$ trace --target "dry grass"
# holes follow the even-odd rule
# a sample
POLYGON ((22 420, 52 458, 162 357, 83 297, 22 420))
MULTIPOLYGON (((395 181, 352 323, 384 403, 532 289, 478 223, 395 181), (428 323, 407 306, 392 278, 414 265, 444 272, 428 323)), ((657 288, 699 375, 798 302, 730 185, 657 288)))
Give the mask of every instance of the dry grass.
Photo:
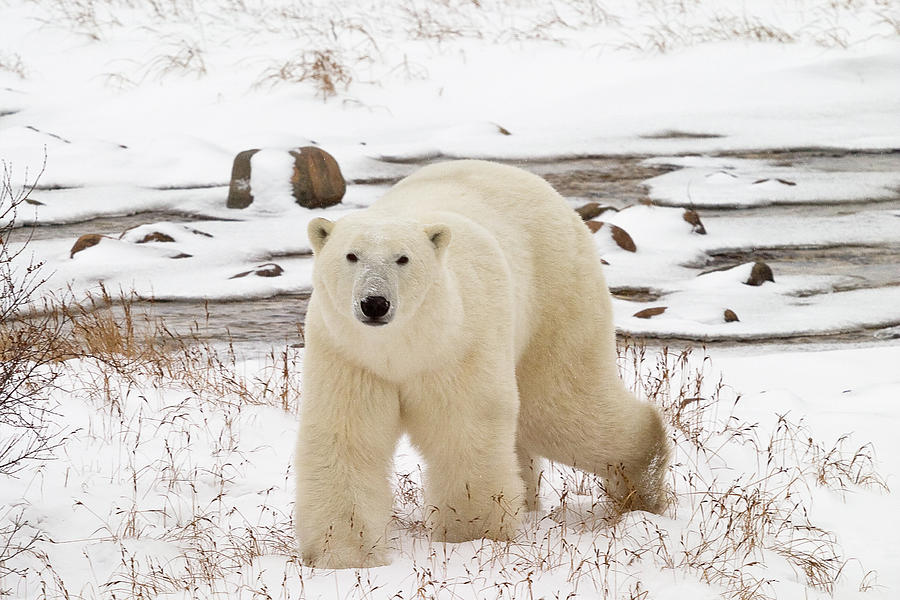
POLYGON ((152 306, 125 294, 114 298, 101 286, 98 295, 88 294, 84 300, 58 309, 58 313, 69 325, 70 334, 66 346, 60 348, 60 355, 65 358, 91 359, 102 365, 105 375, 163 385, 177 384, 198 395, 240 405, 266 405, 275 406, 287 412, 296 413, 299 390, 299 379, 296 375, 296 353, 286 349, 270 353, 263 369, 248 376, 241 372, 238 358, 231 342, 215 345, 202 333, 209 321, 208 311, 204 322, 195 322, 188 332, 174 332, 160 319, 153 317, 152 306))
MULTIPOLYGON (((183 76, 204 77, 224 68, 231 72, 250 72, 247 86, 307 83, 323 100, 348 93, 351 82, 382 84, 394 78, 422 78, 422 66, 434 58, 454 55, 474 61, 477 49, 534 42, 601 51, 667 52, 710 42, 737 40, 771 43, 812 43, 827 47, 846 47, 869 38, 900 36, 900 14, 890 0, 813 1, 787 2, 778 9, 710 0, 643 0, 628 4, 591 0, 526 0, 516 3, 515 10, 501 0, 380 1, 372 0, 343 5, 314 0, 269 2, 188 0, 50 0, 39 4, 38 19, 46 27, 79 33, 96 42, 107 42, 138 33, 143 49, 118 61, 116 71, 105 75, 111 84, 119 86, 183 76), (241 57, 216 64, 222 48, 235 47, 241 57)), ((0 59, 0 65, 24 73, 20 59, 0 59)))
MULTIPOLYGON (((84 548, 88 564, 97 546, 118 548, 119 563, 112 574, 83 589, 69 589, 43 539, 34 544, 15 572, 39 587, 38 598, 114 596, 152 598, 168 593, 205 597, 219 591, 235 598, 304 598, 308 589, 328 580, 345 598, 414 598, 447 597, 533 598, 555 596, 652 599, 652 588, 640 579, 641 570, 669 571, 717 586, 725 598, 775 598, 778 584, 766 565, 777 557, 792 568, 798 581, 812 589, 832 593, 850 558, 843 555, 835 535, 814 524, 807 510, 814 490, 888 489, 874 467, 871 446, 855 447, 845 435, 831 444, 816 441, 804 424, 780 416, 769 432, 732 414, 739 401, 722 381, 709 381, 710 361, 697 359, 690 351, 649 353, 639 345, 622 346, 620 362, 627 378, 639 382, 637 393, 665 410, 676 449, 671 473, 672 501, 668 517, 621 512, 604 493, 600 478, 554 464, 543 467, 543 511, 529 515, 513 543, 478 541, 460 545, 432 543, 426 530, 420 469, 397 472, 393 539, 402 582, 366 570, 331 574, 301 567, 294 550, 290 506, 289 456, 284 456, 281 480, 257 491, 250 505, 234 492, 254 463, 257 448, 247 441, 247 420, 266 407, 297 415, 297 353, 289 349, 271 353, 260 368, 245 373, 233 350, 202 343, 199 335, 178 338, 153 318, 138 318, 132 302, 103 296, 66 312, 73 324, 67 353, 78 356, 68 380, 96 411, 86 443, 116 448, 115 454, 128 457, 109 469, 123 491, 106 504, 85 500, 76 511, 91 511, 98 525, 84 548), (153 553, 152 544, 162 544, 169 550, 153 553), (184 390, 186 394, 166 394, 164 390, 184 390), (148 439, 156 450, 147 455, 148 439)), ((876 576, 868 572, 858 586, 872 586, 876 576)), ((19 527, 30 527, 20 515, 19 527)))
POLYGON ((267 67, 263 72, 258 80, 257 85, 266 85, 271 86, 282 83, 291 83, 310 82, 314 87, 318 96, 325 100, 347 89, 352 80, 349 70, 339 55, 337 50, 310 50, 302 52, 298 57, 289 59, 277 66, 267 67))
POLYGON ((11 73, 23 80, 27 78, 28 71, 22 58, 18 53, 12 53, 0 52, 0 71, 3 71, 11 73))

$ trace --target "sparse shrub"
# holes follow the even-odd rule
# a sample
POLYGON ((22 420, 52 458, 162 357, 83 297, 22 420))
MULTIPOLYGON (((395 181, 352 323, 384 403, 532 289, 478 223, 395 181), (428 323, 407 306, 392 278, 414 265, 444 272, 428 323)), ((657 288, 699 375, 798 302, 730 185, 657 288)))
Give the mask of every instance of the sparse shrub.
MULTIPOLYGON (((54 408, 49 397, 50 389, 59 374, 58 361, 63 321, 50 311, 34 314, 36 308, 50 308, 46 303, 35 307, 36 291, 42 284, 40 264, 27 260, 27 234, 19 243, 12 240, 16 231, 17 212, 24 207, 32 188, 14 189, 10 165, 4 162, 0 185, 0 486, 16 485, 11 480, 20 472, 36 462, 48 459, 59 440, 59 432, 49 421, 54 408)), ((40 535, 23 517, 21 510, 10 505, 0 516, 0 579, 16 570, 9 566, 9 560, 30 550, 40 535)))
POLYGON ((9 476, 21 470, 29 461, 46 458, 52 446, 53 435, 48 428, 47 417, 51 407, 47 397, 49 388, 58 374, 54 367, 59 357, 59 344, 63 322, 50 311, 47 302, 36 305, 36 291, 44 282, 41 276, 41 264, 27 260, 28 235, 17 231, 17 212, 27 205, 28 196, 33 188, 15 189, 12 183, 11 167, 4 161, 0 192, 0 432, 0 476, 9 476), (22 238, 19 242, 13 241, 14 236, 22 238))
POLYGON ((341 59, 339 51, 332 49, 303 51, 299 56, 287 60, 277 66, 266 69, 258 81, 258 85, 298 82, 310 82, 314 85, 317 94, 324 100, 336 95, 339 90, 345 90, 353 80, 349 70, 341 59))

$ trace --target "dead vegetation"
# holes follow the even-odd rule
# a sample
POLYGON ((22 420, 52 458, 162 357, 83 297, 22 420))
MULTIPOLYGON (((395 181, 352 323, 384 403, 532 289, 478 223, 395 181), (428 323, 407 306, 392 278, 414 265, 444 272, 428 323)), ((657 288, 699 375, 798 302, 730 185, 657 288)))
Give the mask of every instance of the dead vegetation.
MULTIPOLYGON (((786 44, 811 43, 826 47, 847 47, 871 37, 893 37, 900 34, 900 15, 890 0, 811 1, 785 2, 784 10, 709 0, 643 0, 626 4, 595 0, 528 0, 515 3, 515 10, 501 0, 380 1, 374 0, 344 4, 308 0, 300 3, 285 0, 270 2, 191 0, 51 0, 34 5, 37 20, 47 28, 79 33, 94 42, 109 42, 140 32, 132 55, 120 58, 105 77, 109 84, 123 88, 173 77, 205 77, 226 70, 248 74, 244 84, 253 87, 303 83, 324 99, 348 94, 351 82, 382 84, 395 78, 420 79, 428 77, 427 66, 434 58, 455 55, 473 61, 472 46, 507 48, 530 42, 569 47, 580 46, 587 52, 602 53, 620 51, 665 53, 710 42, 745 41, 786 44), (223 47, 237 49, 239 58, 217 63, 211 59, 223 47)), ((0 68, 25 76, 22 58, 0 56, 0 68)))
MULTIPOLYGON (((420 469, 398 470, 393 534, 394 560, 408 575, 399 583, 376 571, 324 572, 301 567, 293 547, 289 456, 279 456, 281 476, 267 489, 254 490, 252 503, 234 492, 259 459, 260 448, 248 439, 247 420, 259 419, 259 410, 278 408, 290 422, 297 414, 299 355, 292 349, 274 352, 249 371, 229 345, 213 347, 196 336, 176 337, 159 321, 137 316, 131 301, 106 295, 66 310, 70 328, 66 382, 99 416, 90 418, 92 433, 77 442, 130 458, 106 469, 125 492, 109 499, 109 505, 84 499, 75 511, 90 511, 98 525, 86 543, 86 561, 101 547, 116 547, 120 562, 112 574, 89 589, 72 589, 54 564, 47 543, 28 522, 27 506, 3 521, 36 535, 25 557, 17 556, 10 574, 38 587, 40 598, 118 596, 145 597, 182 593, 207 597, 228 582, 231 597, 303 598, 308 585, 331 579, 344 598, 378 598, 389 584, 395 598, 472 596, 498 598, 564 597, 567 592, 601 598, 653 598, 653 586, 641 580, 642 569, 669 571, 719 587, 724 598, 776 599, 779 581, 768 567, 776 558, 788 565, 801 585, 830 594, 848 574, 838 538, 811 519, 808 508, 817 489, 837 493, 863 489, 888 490, 876 470, 870 445, 855 446, 846 435, 830 443, 818 442, 804 424, 780 414, 770 426, 743 420, 734 414, 741 401, 721 380, 710 380, 711 363, 688 350, 651 352, 631 342, 621 347, 620 366, 641 397, 662 407, 669 422, 675 448, 671 477, 671 504, 666 516, 621 512, 604 492, 601 479, 566 467, 544 465, 541 512, 530 514, 513 543, 479 541, 456 545, 431 543, 426 529, 420 469), (154 555, 151 543, 161 543, 173 550, 154 555)), ((876 575, 866 572, 858 586, 872 586, 876 575)))

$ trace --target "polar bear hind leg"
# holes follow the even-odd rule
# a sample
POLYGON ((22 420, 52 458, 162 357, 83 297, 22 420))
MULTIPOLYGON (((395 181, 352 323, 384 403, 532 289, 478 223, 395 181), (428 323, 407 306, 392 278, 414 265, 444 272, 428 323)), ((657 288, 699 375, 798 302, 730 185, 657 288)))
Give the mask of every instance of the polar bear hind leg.
POLYGON ((621 510, 642 510, 659 513, 666 507, 665 479, 669 457, 668 435, 660 412, 652 405, 639 401, 627 390, 616 372, 614 351, 592 343, 580 348, 575 352, 559 352, 555 355, 570 357, 569 368, 560 368, 558 363, 551 365, 543 358, 549 354, 546 349, 524 356, 517 369, 520 395, 518 446, 520 469, 528 487, 528 509, 536 509, 536 484, 539 466, 535 459, 540 456, 593 473, 603 478, 606 492, 621 510))

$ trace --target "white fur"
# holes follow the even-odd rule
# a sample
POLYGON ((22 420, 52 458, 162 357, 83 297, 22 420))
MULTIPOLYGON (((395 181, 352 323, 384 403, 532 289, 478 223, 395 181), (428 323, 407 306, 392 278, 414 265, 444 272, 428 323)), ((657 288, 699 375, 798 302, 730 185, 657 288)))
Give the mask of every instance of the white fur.
POLYGON ((666 434, 658 411, 634 399, 618 379, 610 298, 590 234, 578 216, 544 180, 517 168, 481 161, 455 161, 428 166, 400 182, 370 208, 332 223, 319 218, 308 226, 316 258, 313 293, 306 320, 307 349, 304 369, 301 422, 296 458, 298 481, 296 522, 302 557, 307 564, 337 568, 377 565, 388 562, 385 532, 393 506, 389 482, 392 454, 398 437, 405 431, 428 463, 425 483, 428 523, 436 539, 459 541, 482 537, 507 540, 514 533, 522 508, 536 509, 539 475, 535 462, 541 456, 605 476, 608 491, 626 507, 660 511, 664 505, 663 478, 669 456, 666 434), (392 304, 388 324, 379 326, 364 323, 357 307, 366 294, 382 295, 392 304))

